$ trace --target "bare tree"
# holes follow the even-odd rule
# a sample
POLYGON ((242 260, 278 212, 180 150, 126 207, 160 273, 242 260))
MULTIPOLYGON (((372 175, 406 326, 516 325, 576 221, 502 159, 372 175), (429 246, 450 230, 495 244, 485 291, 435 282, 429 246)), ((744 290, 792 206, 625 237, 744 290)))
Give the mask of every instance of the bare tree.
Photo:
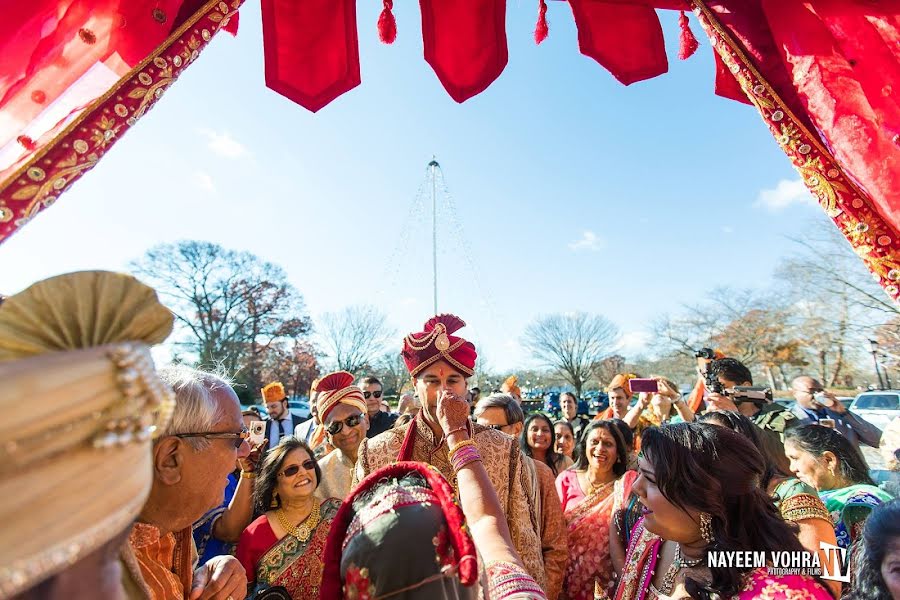
POLYGON ((591 378, 593 366, 615 350, 619 339, 619 331, 617 326, 603 316, 583 313, 557 314, 539 317, 526 328, 523 345, 531 351, 534 357, 551 368, 558 369, 566 381, 576 388, 576 393, 580 396, 585 383, 591 378))
POLYGON ((183 333, 180 346, 195 357, 198 365, 220 365, 233 374, 244 368, 251 372, 247 385, 253 387, 259 384, 262 353, 278 339, 293 339, 306 335, 311 327, 301 296, 289 282, 281 268, 250 253, 229 250, 212 243, 190 240, 156 246, 130 265, 134 273, 155 287, 166 304, 174 313, 183 333))
POLYGON ((376 360, 373 366, 374 373, 381 380, 386 395, 399 395, 405 386, 409 385, 411 379, 405 363, 400 353, 396 351, 386 353, 376 360))
POLYGON ((345 370, 355 374, 358 371, 372 367, 376 359, 395 338, 396 333, 387 323, 386 315, 373 306, 359 305, 348 307, 338 313, 327 313, 323 316, 320 334, 329 353, 339 370, 345 370))

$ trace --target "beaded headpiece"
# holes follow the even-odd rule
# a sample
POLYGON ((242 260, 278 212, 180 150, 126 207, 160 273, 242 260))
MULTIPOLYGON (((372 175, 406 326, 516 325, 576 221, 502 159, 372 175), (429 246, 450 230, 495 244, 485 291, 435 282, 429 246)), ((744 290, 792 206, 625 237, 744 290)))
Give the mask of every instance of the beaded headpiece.
POLYGON ((409 597, 433 598, 436 589, 446 585, 471 586, 476 582, 478 569, 475 548, 460 507, 449 484, 433 466, 415 462, 399 462, 372 473, 359 484, 345 501, 335 518, 327 542, 323 559, 325 563, 320 598, 382 598, 406 591, 409 597), (395 559, 401 552, 405 558, 402 562, 395 559))

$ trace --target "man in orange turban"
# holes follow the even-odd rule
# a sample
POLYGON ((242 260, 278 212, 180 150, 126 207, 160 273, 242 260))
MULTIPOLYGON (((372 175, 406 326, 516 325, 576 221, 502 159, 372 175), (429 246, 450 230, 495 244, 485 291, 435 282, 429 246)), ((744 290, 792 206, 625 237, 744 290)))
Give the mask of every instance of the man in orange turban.
POLYGON ((616 374, 610 382, 606 389, 609 401, 609 407, 598 415, 597 419, 623 419, 628 411, 628 406, 633 396, 629 383, 631 379, 637 378, 637 375, 628 373, 630 374, 616 374))
POLYGON ((317 384, 317 404, 319 417, 326 433, 329 444, 336 448, 319 461, 322 479, 314 494, 322 500, 333 498, 344 499, 350 493, 353 470, 356 463, 360 442, 365 439, 369 424, 365 399, 362 390, 353 384, 354 376, 345 370, 325 375, 317 384))
MULTIPOLYGON (((446 438, 451 432, 443 431, 436 415, 438 399, 442 394, 465 399, 468 391, 466 379, 474 374, 477 351, 472 343, 453 334, 466 325, 455 315, 443 314, 428 320, 421 331, 406 336, 401 354, 412 377, 412 382, 422 406, 416 417, 407 423, 364 441, 360 447, 354 478, 358 482, 379 468, 397 461, 418 461, 434 465, 455 487, 456 473, 449 459, 446 438)), ((541 540, 535 528, 541 517, 531 499, 535 497, 537 482, 529 473, 516 440, 496 430, 469 422, 470 435, 481 456, 492 483, 504 508, 513 542, 529 572, 543 587, 546 583, 541 540)))
POLYGON ((275 381, 262 388, 261 392, 263 403, 265 404, 269 419, 266 423, 265 435, 269 442, 268 448, 273 448, 277 445, 281 438, 287 435, 292 435, 297 425, 301 423, 302 419, 292 414, 289 409, 288 398, 282 383, 275 381))

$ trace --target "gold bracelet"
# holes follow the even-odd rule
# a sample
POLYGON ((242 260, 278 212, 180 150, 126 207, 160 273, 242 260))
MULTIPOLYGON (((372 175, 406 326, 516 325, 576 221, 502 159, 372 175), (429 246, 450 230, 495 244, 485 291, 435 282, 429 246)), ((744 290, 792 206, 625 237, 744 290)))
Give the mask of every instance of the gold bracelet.
POLYGON ((451 456, 457 451, 461 448, 468 446, 476 446, 476 442, 470 438, 461 441, 453 445, 448 451, 448 455, 451 456))
POLYGON ((253 471, 241 471, 241 475, 240 475, 242 479, 255 479, 257 474, 253 471))

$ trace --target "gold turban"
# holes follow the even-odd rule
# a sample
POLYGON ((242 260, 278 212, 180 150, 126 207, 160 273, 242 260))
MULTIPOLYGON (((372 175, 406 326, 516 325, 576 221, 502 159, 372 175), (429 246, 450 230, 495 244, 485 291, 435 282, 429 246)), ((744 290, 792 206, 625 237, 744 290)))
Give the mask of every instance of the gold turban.
POLYGON ((166 426, 175 405, 171 391, 156 376, 148 345, 163 341, 172 329, 173 315, 159 303, 154 291, 128 275, 103 272, 83 272, 59 276, 38 283, 4 301, 0 307, 0 484, 0 597, 13 596, 63 570, 109 541, 131 524, 143 506, 152 484, 151 448, 153 432, 166 426))

